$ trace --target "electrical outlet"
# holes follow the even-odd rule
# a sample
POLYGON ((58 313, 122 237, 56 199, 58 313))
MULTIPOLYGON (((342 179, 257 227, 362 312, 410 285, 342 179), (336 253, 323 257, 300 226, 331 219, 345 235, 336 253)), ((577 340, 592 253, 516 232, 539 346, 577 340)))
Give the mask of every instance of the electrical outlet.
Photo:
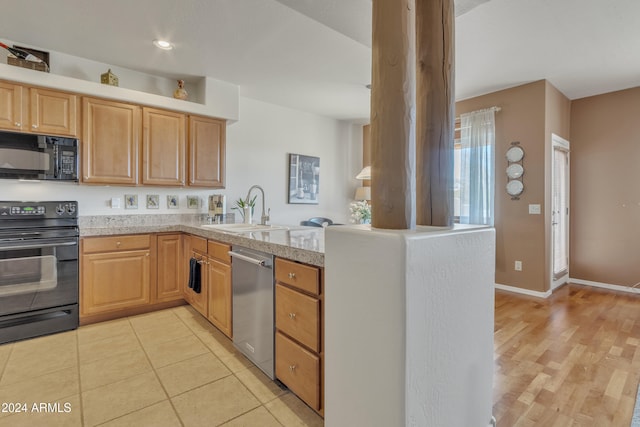
POLYGON ((539 204, 529 204, 529 214, 537 214, 537 215, 541 214, 541 205, 539 204))
POLYGON ((120 207, 120 198, 115 197, 111 199, 111 208, 114 209, 119 209, 120 207))
POLYGON ((515 271, 522 271, 522 261, 516 260, 515 263, 514 267, 515 271))

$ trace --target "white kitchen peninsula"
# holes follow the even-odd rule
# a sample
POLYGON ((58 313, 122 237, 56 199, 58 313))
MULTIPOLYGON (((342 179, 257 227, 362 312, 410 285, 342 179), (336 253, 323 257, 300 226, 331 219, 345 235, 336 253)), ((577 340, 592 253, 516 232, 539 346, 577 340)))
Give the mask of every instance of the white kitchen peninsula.
POLYGON ((492 414, 493 339, 495 247, 495 229, 486 227, 457 226, 452 229, 418 226, 417 230, 381 230, 363 226, 328 227, 325 231, 325 308, 325 427, 352 426, 385 427, 389 426, 484 427, 490 425, 492 414))

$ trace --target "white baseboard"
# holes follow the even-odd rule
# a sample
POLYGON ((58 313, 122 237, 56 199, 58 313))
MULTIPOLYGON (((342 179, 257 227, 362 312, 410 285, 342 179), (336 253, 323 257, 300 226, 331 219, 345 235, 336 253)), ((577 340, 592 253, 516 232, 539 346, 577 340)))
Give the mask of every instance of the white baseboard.
POLYGON ((573 278, 569 278, 569 282, 572 283, 590 286, 602 288, 619 291, 630 293, 640 293, 640 289, 636 288, 631 288, 631 287, 612 284, 605 283, 586 280, 573 278))
POLYGON ((547 298, 551 295, 552 291, 551 290, 545 291, 547 292, 534 291, 517 287, 510 286, 501 284, 495 283, 495 288, 498 289, 510 292, 522 294, 535 297, 542 298, 547 298))

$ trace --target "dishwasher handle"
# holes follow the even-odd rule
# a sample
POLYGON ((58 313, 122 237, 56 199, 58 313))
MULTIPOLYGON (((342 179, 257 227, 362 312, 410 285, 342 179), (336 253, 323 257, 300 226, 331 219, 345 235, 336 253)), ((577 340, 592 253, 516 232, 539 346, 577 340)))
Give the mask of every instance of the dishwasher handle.
POLYGON ((269 267, 271 267, 266 264, 266 260, 262 258, 256 258, 238 252, 230 251, 227 253, 232 257, 234 257, 252 264, 269 268, 269 267))

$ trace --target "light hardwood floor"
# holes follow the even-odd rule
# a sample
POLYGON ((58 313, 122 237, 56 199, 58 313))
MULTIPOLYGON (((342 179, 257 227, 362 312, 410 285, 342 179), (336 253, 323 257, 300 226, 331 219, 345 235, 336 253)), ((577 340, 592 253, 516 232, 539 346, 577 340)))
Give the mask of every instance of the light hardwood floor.
POLYGON ((496 292, 494 351, 495 368, 494 385, 494 413, 499 427, 524 426, 629 426, 635 402, 640 373, 640 295, 569 284, 558 289, 547 299, 528 297, 500 291, 496 292))

